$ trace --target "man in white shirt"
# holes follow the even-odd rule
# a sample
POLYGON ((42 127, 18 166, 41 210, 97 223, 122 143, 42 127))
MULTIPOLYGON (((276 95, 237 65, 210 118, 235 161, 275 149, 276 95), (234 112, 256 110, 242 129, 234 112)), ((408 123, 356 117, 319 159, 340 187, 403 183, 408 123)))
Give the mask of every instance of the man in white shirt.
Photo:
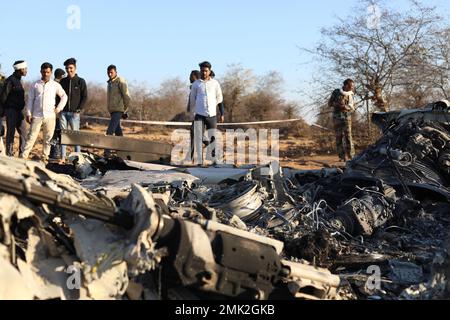
MULTIPOLYGON (((211 64, 206 61, 199 64, 200 68, 201 78, 193 83, 192 85, 189 104, 190 104, 190 110, 193 110, 195 114, 194 121, 194 142, 190 144, 195 147, 197 154, 197 159, 202 159, 202 148, 203 132, 205 125, 207 130, 217 130, 217 106, 223 102, 223 97, 221 88, 219 82, 211 77, 211 64)), ((215 140, 214 133, 209 141, 205 141, 204 144, 208 146, 209 144, 214 143, 215 140)), ((222 124, 224 121, 224 117, 222 113, 219 120, 222 124)), ((211 152, 214 159, 216 155, 215 149, 211 152)))
POLYGON ((31 124, 24 151, 22 157, 27 159, 35 143, 40 131, 43 126, 43 154, 42 161, 47 162, 51 147, 50 143, 55 129, 56 119, 56 115, 62 111, 67 102, 68 98, 64 90, 59 83, 51 79, 53 68, 52 64, 45 62, 41 67, 41 80, 38 81, 31 85, 28 97, 28 103, 26 109, 26 121, 31 124), (56 107, 56 96, 60 97, 59 103, 56 107))

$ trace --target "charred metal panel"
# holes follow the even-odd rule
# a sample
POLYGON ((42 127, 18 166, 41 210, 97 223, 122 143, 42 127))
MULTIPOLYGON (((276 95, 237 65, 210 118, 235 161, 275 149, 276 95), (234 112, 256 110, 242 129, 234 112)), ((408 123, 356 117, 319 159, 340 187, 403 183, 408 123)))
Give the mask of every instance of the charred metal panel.
POLYGON ((165 157, 170 157, 172 149, 172 145, 167 143, 157 142, 145 140, 141 140, 125 137, 109 136, 90 132, 80 131, 68 131, 64 130, 61 134, 61 143, 65 145, 78 145, 86 147, 104 149, 111 149, 121 151, 125 151, 137 153, 153 154, 165 157))

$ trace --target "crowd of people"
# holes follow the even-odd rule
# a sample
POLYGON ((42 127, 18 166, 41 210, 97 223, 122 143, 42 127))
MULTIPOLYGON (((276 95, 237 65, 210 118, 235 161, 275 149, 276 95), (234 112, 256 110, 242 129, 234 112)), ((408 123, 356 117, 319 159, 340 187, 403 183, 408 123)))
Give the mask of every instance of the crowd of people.
MULTIPOLYGON (((86 106, 88 97, 88 88, 85 80, 77 75, 77 59, 71 58, 64 62, 65 71, 61 69, 56 69, 53 74, 53 65, 47 62, 43 63, 40 68, 41 78, 37 81, 32 83, 28 91, 28 98, 25 102, 25 90, 22 78, 26 76, 28 72, 27 62, 22 60, 13 63, 14 73, 6 79, 2 85, 0 95, 0 116, 6 118, 6 156, 15 157, 14 142, 16 130, 20 138, 18 157, 28 159, 42 128, 43 136, 43 143, 41 161, 48 162, 51 150, 51 142, 58 130, 69 130, 76 131, 80 130, 80 114, 86 106), (27 131, 26 122, 30 125, 27 131)), ((111 115, 111 119, 108 127, 107 134, 121 136, 122 132, 119 119, 127 113, 131 100, 126 80, 118 75, 116 66, 111 65, 106 69, 109 77, 107 91, 107 108, 111 115)), ((60 162, 64 163, 66 159, 66 146, 62 145, 60 162)), ((74 151, 79 152, 81 147, 77 146, 74 151)))
MULTIPOLYGON (((69 58, 64 63, 65 71, 59 68, 53 71, 53 65, 47 62, 43 63, 40 70, 41 78, 30 85, 27 102, 22 78, 27 76, 28 70, 27 62, 23 60, 17 61, 13 64, 14 73, 5 80, 1 87, 0 98, 0 117, 4 117, 6 121, 6 156, 15 157, 14 143, 16 130, 20 139, 17 157, 27 159, 32 151, 41 130, 43 134, 42 161, 48 162, 49 158, 60 158, 59 163, 65 163, 67 155, 67 146, 57 144, 57 137, 61 130, 67 130, 76 131, 80 130, 80 115, 86 107, 88 99, 88 86, 85 80, 77 75, 77 62, 75 58, 69 58)), ((211 63, 206 61, 199 64, 200 70, 193 70, 190 75, 191 87, 187 109, 193 116, 194 122, 200 123, 203 129, 217 129, 217 122, 224 122, 224 110, 222 90, 218 81, 214 79, 211 63), (217 107, 221 114, 217 120, 217 107)), ((107 85, 107 109, 110 114, 110 120, 106 131, 107 135, 124 136, 120 120, 128 118, 128 112, 131 105, 131 99, 126 79, 118 75, 116 65, 109 65, 107 69, 108 80, 107 85)), ((213 142, 214 138, 209 141, 202 141, 207 145, 213 142)), ((75 152, 80 152, 80 146, 75 146, 75 152)), ((109 150, 105 150, 105 156, 109 156, 109 150)))
MULTIPOLYGON (((67 147, 59 144, 57 138, 61 130, 80 131, 80 115, 86 107, 88 99, 88 86, 85 80, 77 75, 77 59, 69 58, 64 63, 65 70, 57 68, 53 74, 53 65, 47 62, 43 63, 40 70, 41 78, 30 85, 27 102, 22 78, 27 76, 28 70, 27 62, 23 60, 13 63, 14 73, 5 80, 0 88, 0 118, 6 118, 6 156, 15 157, 14 143, 16 130, 19 136, 18 158, 28 159, 41 130, 43 131, 42 161, 48 162, 49 158, 59 158, 59 163, 65 163, 67 155, 67 147)), ((202 158, 202 145, 208 145, 214 142, 214 135, 204 140, 204 130, 216 130, 218 122, 224 123, 224 109, 222 89, 214 74, 211 63, 206 61, 199 64, 200 70, 193 70, 190 75, 191 86, 187 108, 193 119, 191 130, 191 148, 186 160, 193 161, 195 149, 198 157, 202 158)), ((342 89, 336 89, 329 100, 329 105, 332 110, 339 158, 343 161, 352 158, 355 154, 351 131, 351 118, 354 111, 354 82, 350 79, 346 79, 342 89)), ((105 135, 123 136, 121 120, 126 119, 132 102, 126 79, 119 76, 115 65, 109 65, 107 69, 107 109, 110 114, 110 119, 105 135)), ((0 132, 3 137, 4 128, 0 120, 0 132)), ((80 146, 75 146, 75 152, 80 152, 80 146)), ((105 150, 105 156, 109 156, 110 150, 105 150)), ((215 158, 215 149, 211 155, 215 158)))

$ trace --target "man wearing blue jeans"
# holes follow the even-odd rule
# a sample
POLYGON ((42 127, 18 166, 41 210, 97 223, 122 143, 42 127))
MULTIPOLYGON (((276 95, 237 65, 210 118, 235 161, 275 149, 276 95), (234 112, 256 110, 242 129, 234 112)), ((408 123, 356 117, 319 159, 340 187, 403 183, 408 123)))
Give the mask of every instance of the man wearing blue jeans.
MULTIPOLYGON (((107 91, 107 105, 111 118, 107 130, 106 134, 109 135, 123 136, 121 125, 121 119, 127 119, 127 112, 130 105, 131 100, 126 80, 123 78, 118 76, 116 66, 110 65, 107 70, 108 78, 109 76, 107 91)), ((105 149, 105 156, 110 156, 110 151, 105 149)))
MULTIPOLYGON (((61 129, 64 130, 80 131, 80 113, 74 112, 64 112, 61 114, 60 121, 61 129)), ((65 161, 67 153, 67 146, 62 144, 61 149, 61 157, 63 162, 65 161)), ((75 146, 75 152, 79 152, 81 151, 81 147, 79 146, 75 146)))
POLYGON ((107 135, 123 136, 123 132, 121 126, 121 120, 123 117, 124 113, 120 112, 113 112, 111 113, 111 117, 107 130, 107 135))
MULTIPOLYGON (((65 130, 69 129, 73 131, 80 131, 80 114, 86 105, 88 96, 86 83, 84 79, 79 77, 76 72, 77 66, 75 57, 65 60, 64 65, 67 73, 67 77, 61 80, 61 85, 69 98, 60 118, 61 129, 65 130)), ((61 153, 62 162, 65 162, 66 156, 66 146, 62 144, 61 153)), ((75 146, 75 152, 80 152, 81 150, 80 146, 75 146)))

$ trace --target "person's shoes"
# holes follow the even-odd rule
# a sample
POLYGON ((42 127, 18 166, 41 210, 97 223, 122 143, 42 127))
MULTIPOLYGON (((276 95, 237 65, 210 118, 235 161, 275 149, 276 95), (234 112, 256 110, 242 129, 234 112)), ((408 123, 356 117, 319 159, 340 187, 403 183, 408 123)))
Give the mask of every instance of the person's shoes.
POLYGON ((6 155, 9 157, 14 157, 14 149, 13 145, 6 145, 6 155))

